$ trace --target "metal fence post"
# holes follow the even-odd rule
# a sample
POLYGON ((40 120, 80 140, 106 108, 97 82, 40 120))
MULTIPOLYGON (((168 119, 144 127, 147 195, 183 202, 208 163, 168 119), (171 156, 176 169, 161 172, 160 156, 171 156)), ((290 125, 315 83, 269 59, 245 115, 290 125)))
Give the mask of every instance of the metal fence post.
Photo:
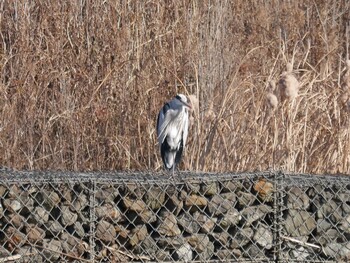
POLYGON ((283 210, 282 212, 283 204, 283 187, 284 173, 281 171, 274 173, 274 196, 273 209, 274 213, 273 230, 273 234, 275 246, 274 247, 273 256, 274 262, 278 263, 281 262, 281 258, 282 244, 281 235, 283 219, 283 210))
POLYGON ((90 255, 91 262, 95 262, 95 233, 96 225, 95 227, 96 222, 95 217, 95 206, 96 202, 95 201, 96 183, 96 179, 95 178, 90 180, 91 184, 91 185, 89 201, 90 207, 90 219, 89 217, 90 223, 90 231, 89 235, 90 255))

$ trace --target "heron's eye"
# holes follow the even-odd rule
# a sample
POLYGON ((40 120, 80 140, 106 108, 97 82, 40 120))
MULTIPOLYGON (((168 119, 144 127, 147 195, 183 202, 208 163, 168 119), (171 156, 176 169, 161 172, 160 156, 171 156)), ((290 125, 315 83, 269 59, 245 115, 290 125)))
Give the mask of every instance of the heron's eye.
POLYGON ((182 98, 178 95, 177 94, 175 98, 181 101, 182 101, 182 98))

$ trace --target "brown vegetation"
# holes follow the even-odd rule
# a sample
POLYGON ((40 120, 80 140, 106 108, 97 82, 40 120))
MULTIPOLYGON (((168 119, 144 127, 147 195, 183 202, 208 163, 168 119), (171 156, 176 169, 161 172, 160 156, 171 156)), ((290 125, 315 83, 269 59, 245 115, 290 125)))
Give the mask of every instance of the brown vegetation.
POLYGON ((343 93, 342 79, 349 54, 349 38, 350 4, 346 1, 211 1, 37 1, 3 1, 0 5, 0 66, 0 164, 21 169, 104 170, 161 169, 155 126, 158 111, 162 104, 177 93, 194 94, 199 100, 199 113, 194 115, 182 169, 210 171, 231 171, 281 169, 298 172, 325 173, 350 173, 350 112, 340 98, 343 93), (295 75, 299 82, 298 96, 292 101, 279 102, 275 111, 271 112, 265 105, 269 80, 280 78, 288 62, 292 63, 295 75))

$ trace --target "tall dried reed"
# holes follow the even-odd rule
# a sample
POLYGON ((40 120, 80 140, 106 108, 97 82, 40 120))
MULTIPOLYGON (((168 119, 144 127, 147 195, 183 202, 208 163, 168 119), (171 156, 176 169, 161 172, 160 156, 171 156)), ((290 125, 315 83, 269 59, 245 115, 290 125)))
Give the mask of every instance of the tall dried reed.
POLYGON ((345 71, 345 62, 349 53, 349 32, 347 24, 350 19, 350 7, 347 1, 238 1, 53 1, 15 1, 0 2, 0 164, 20 169, 87 170, 158 170, 162 168, 155 132, 156 115, 163 103, 177 93, 192 94, 198 99, 198 110, 193 114, 188 144, 181 169, 211 171, 237 171, 273 169, 283 169, 298 172, 323 173, 350 173, 350 111, 345 110, 341 97, 344 90, 340 80, 345 71), (268 80, 279 79, 289 61, 293 63, 293 73, 299 84, 296 96, 290 101, 273 103, 273 114, 266 104, 266 95, 269 91, 268 80))

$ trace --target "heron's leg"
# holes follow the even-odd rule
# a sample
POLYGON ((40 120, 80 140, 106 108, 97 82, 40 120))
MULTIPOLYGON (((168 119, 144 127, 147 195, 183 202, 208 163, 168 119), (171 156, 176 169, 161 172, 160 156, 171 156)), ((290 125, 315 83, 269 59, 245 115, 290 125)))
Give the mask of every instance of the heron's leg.
POLYGON ((173 164, 172 171, 172 176, 174 177, 175 164, 173 164))
POLYGON ((173 181, 174 181, 175 177, 174 176, 174 167, 172 167, 170 171, 169 169, 168 172, 170 175, 170 180, 173 181))

